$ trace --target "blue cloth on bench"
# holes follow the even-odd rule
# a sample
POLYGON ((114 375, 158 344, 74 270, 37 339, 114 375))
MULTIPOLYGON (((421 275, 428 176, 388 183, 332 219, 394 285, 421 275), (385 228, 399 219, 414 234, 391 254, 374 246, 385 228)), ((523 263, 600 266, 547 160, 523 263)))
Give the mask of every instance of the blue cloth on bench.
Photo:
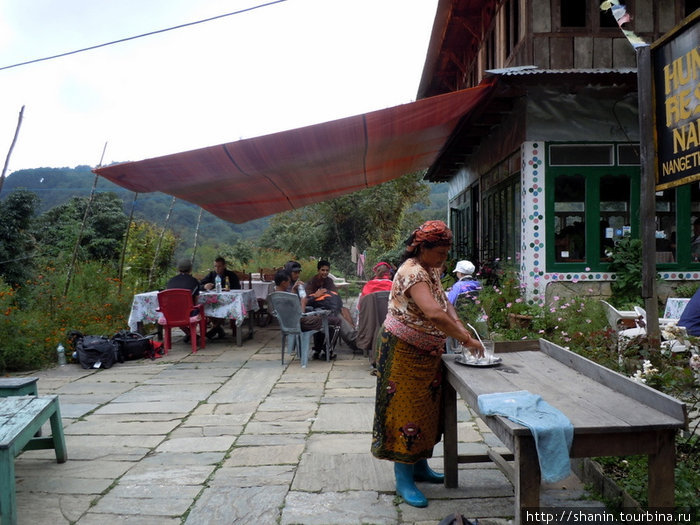
POLYGON ((534 438, 538 455, 538 459, 543 481, 549 483, 558 481, 570 475, 570 458, 569 454, 573 438, 573 426, 564 414, 544 401, 541 396, 533 394, 528 391, 503 392, 478 395, 478 407, 482 415, 500 415, 529 428, 534 438))

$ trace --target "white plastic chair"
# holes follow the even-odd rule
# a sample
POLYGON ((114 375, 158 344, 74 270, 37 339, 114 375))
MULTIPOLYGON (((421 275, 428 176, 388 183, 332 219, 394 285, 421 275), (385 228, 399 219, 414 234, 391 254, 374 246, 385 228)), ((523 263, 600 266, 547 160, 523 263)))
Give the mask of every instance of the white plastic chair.
POLYGON ((285 347, 289 338, 291 338, 289 345, 290 354, 299 347, 302 369, 307 367, 311 335, 323 331, 325 335, 327 357, 330 353, 328 325, 328 310, 318 310, 307 313, 302 313, 300 300, 296 294, 287 292, 273 292, 268 296, 268 300, 273 310, 273 314, 278 320, 280 325, 282 338, 281 361, 284 366, 285 347), (301 331, 300 320, 303 315, 323 315, 323 330, 301 331))
POLYGON ((620 330, 619 323, 623 320, 634 320, 638 317, 635 311, 630 311, 618 310, 606 301, 604 300, 599 301, 603 304, 605 310, 605 314, 608 321, 611 327, 615 330, 619 332, 620 330))

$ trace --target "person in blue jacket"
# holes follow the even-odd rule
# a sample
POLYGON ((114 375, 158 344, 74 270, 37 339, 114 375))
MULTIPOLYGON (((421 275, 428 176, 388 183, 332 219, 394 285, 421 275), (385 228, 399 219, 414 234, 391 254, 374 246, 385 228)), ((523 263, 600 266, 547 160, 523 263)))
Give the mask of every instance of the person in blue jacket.
POLYGON ((688 335, 697 337, 700 336, 700 287, 692 297, 686 306, 677 324, 680 326, 685 327, 688 335))
POLYGON ((448 300, 454 305, 460 295, 467 293, 478 293, 482 288, 478 280, 475 280, 473 277, 475 270, 474 264, 467 260, 460 260, 457 264, 454 271, 456 273, 458 280, 450 289, 448 293, 448 300))

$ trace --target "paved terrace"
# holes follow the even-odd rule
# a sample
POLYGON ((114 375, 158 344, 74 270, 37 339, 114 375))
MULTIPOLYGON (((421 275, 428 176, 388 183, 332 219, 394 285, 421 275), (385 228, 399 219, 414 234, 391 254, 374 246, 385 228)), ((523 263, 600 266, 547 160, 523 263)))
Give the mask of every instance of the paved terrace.
MULTIPOLYGON (((513 512, 513 487, 492 464, 460 465, 460 489, 420 484, 431 503, 423 510, 408 506, 395 497, 392 463, 375 459, 369 453, 375 384, 366 359, 341 344, 336 361, 310 361, 308 368, 302 369, 297 358, 280 365, 280 336, 276 325, 257 330, 254 338, 237 347, 229 329, 226 339, 214 341, 194 355, 178 335, 173 349, 166 358, 121 363, 108 370, 84 370, 74 363, 39 372, 39 394, 59 394, 69 458, 68 463, 57 465, 52 451, 27 451, 16 459, 18 514, 23 525, 94 525, 325 524, 434 524, 455 511, 480 519, 482 525, 507 523, 513 512)), ((480 452, 499 443, 486 426, 464 407, 459 416, 460 452, 480 452)), ((591 506, 578 480, 574 477, 548 489, 542 503, 591 506)), ((439 444, 430 465, 441 471, 442 448, 439 444)))

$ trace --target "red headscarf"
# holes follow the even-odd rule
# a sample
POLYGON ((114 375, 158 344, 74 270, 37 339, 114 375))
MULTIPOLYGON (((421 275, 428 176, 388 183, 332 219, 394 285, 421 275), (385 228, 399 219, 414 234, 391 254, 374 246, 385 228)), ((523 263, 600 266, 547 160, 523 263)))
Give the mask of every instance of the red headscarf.
POLYGON ((452 241, 452 232, 443 221, 437 220, 431 220, 426 222, 413 232, 411 238, 412 240, 410 244, 407 248, 407 252, 414 252, 417 246, 425 242, 428 242, 441 245, 449 245, 452 241))

